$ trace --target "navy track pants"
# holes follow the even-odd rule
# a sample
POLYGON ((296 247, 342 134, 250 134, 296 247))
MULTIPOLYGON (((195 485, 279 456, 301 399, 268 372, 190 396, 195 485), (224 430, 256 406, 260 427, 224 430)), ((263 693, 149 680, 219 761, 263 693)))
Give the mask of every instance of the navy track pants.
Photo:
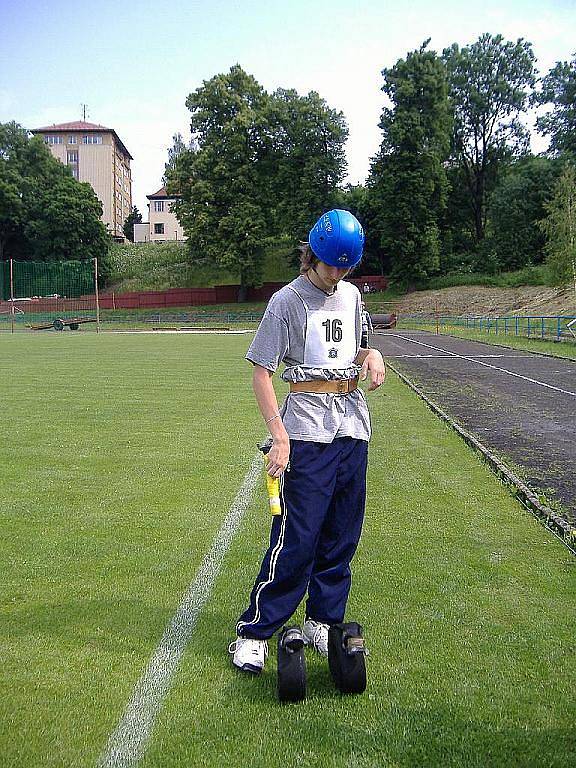
POLYGON ((344 436, 328 444, 292 440, 289 467, 282 476, 280 484, 281 514, 273 518, 270 543, 251 593, 250 604, 236 625, 240 636, 262 639, 270 637, 290 619, 307 591, 306 617, 328 624, 343 622, 351 581, 350 563, 358 545, 364 517, 368 442, 344 436))

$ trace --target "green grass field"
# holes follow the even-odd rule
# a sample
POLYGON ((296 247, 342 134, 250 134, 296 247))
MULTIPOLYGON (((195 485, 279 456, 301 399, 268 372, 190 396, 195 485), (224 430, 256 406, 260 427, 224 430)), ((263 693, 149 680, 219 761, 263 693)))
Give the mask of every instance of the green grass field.
MULTIPOLYGON (((266 545, 269 523, 263 478, 192 635, 139 766, 146 768, 209 766, 368 768, 422 766, 573 766, 576 762, 573 685, 576 572, 572 555, 522 508, 473 453, 391 374, 381 391, 369 395, 374 425, 365 531, 355 562, 349 617, 363 622, 370 649, 367 693, 347 699, 334 692, 325 661, 308 653, 309 698, 301 705, 278 705, 275 693, 275 649, 261 678, 247 678, 231 669, 226 650, 266 545)), ((0 336, 3 439, 0 443, 0 766, 11 767, 96 766, 139 678, 214 539, 252 461, 264 430, 251 395, 249 367, 242 358, 249 336, 55 334, 0 336)))

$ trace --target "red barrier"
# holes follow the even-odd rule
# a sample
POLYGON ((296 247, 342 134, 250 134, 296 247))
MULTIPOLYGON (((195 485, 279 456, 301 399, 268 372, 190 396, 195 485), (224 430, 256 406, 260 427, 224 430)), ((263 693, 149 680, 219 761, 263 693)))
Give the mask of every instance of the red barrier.
MULTIPOLYGON (((230 304, 238 302, 240 285, 221 285, 210 288, 175 288, 162 291, 136 292, 119 294, 109 293, 101 293, 99 299, 100 309, 143 309, 210 305, 219 304, 230 304)), ((15 307, 30 312, 59 312, 78 309, 83 306, 87 309, 95 308, 95 296, 82 296, 74 299, 58 298, 44 298, 21 301, 15 300, 15 307)), ((270 282, 256 288, 248 288, 246 300, 256 302, 266 301, 286 283, 270 282)), ((363 293, 368 285, 370 292, 384 290, 388 283, 386 277, 376 276, 350 277, 349 281, 354 283, 363 293)), ((10 301, 0 302, 0 312, 10 309, 10 301)))

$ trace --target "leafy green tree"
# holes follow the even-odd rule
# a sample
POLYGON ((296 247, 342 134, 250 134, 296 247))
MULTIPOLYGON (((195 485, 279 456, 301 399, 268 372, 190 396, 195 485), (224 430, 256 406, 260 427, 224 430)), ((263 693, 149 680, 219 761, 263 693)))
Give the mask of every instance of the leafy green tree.
POLYGON ((123 227, 123 231, 125 236, 130 242, 134 242, 134 225, 142 223, 142 215, 136 206, 133 206, 132 210, 125 220, 123 227))
POLYGON ((339 190, 335 206, 349 211, 354 214, 363 225, 365 230, 365 240, 363 256, 361 262, 355 270, 355 274, 376 274, 385 275, 390 272, 391 265, 387 252, 381 247, 381 233, 378 228, 378 210, 374 205, 376 201, 371 188, 367 185, 353 185, 349 184, 339 190))
POLYGON ((295 90, 278 89, 269 98, 266 119, 269 126, 270 141, 267 156, 268 172, 266 176, 270 184, 269 198, 272 203, 272 212, 276 231, 294 238, 305 239, 312 224, 322 212, 333 207, 336 203, 339 186, 342 182, 346 166, 344 145, 348 135, 348 130, 343 114, 330 108, 317 92, 311 92, 305 96, 299 96, 295 90))
POLYGON ((435 52, 427 50, 428 40, 419 49, 410 53, 391 68, 383 70, 384 82, 383 91, 393 104, 383 110, 380 126, 384 134, 379 153, 372 163, 368 185, 370 205, 373 212, 369 227, 380 233, 380 246, 388 255, 392 265, 392 276, 411 286, 435 273, 439 266, 441 237, 440 226, 446 204, 447 182, 445 164, 449 151, 451 125, 445 66, 435 52))
POLYGON ((228 73, 215 76, 187 98, 187 105, 191 112, 192 148, 180 149, 168 174, 168 190, 181 196, 174 209, 187 235, 191 261, 216 264, 239 275, 241 287, 240 298, 245 297, 247 286, 261 284, 265 241, 269 237, 306 235, 313 219, 334 199, 335 188, 343 176, 346 128, 341 114, 329 109, 316 93, 301 98, 293 91, 280 90, 271 96, 237 64, 228 73))
POLYGON ((552 104, 553 108, 551 112, 538 118, 536 123, 539 131, 544 135, 550 136, 550 150, 552 154, 557 155, 567 152, 576 158, 576 56, 569 62, 558 62, 555 66, 542 81, 542 86, 536 100, 541 104, 552 104))
POLYGON ((544 233, 538 223, 546 214, 545 206, 551 199, 559 171, 557 162, 541 157, 530 156, 519 160, 509 167, 491 196, 488 214, 489 227, 485 245, 492 255, 499 270, 512 270, 543 262, 545 255, 544 251, 545 241, 544 233))
POLYGON ((79 183, 70 175, 65 174, 57 180, 52 189, 33 199, 28 208, 29 217, 24 228, 24 234, 31 247, 34 260, 84 260, 105 255, 109 245, 109 238, 100 219, 102 208, 90 185, 86 183, 79 183))
POLYGON ((173 135, 173 144, 168 150, 168 160, 165 165, 165 170, 162 178, 162 182, 165 186, 167 184, 173 171, 174 171, 178 157, 184 152, 189 151, 194 151, 195 147, 194 141, 192 139, 187 145, 184 141, 182 134, 179 132, 173 135))
POLYGON ((25 209, 22 197, 22 180, 19 174, 4 163, 0 161, 0 262, 4 259, 6 245, 11 241, 17 241, 25 221, 25 209))
POLYGON ((553 198, 544 206, 548 215, 539 223, 546 237, 546 261, 554 278, 558 284, 566 283, 572 278, 576 279, 576 171, 574 165, 567 163, 555 187, 553 198))
POLYGON ((102 207, 90 185, 77 182, 71 175, 69 169, 53 157, 40 137, 29 138, 28 132, 14 122, 0 125, 0 255, 5 258, 28 260, 79 260, 105 256, 109 247, 110 239, 101 221, 102 207))
POLYGON ((216 75, 188 97, 186 104, 192 113, 191 130, 198 149, 180 151, 169 177, 169 190, 178 192, 182 197, 175 205, 175 211, 187 235, 191 258, 198 263, 215 263, 239 275, 241 286, 241 300, 245 295, 247 286, 260 282, 262 271, 262 243, 266 235, 265 194, 262 161, 268 142, 264 114, 268 96, 255 79, 236 65, 226 74, 216 75))
POLYGON ((476 42, 461 49, 455 44, 444 50, 443 57, 447 67, 454 118, 453 151, 454 159, 463 172, 472 220, 472 228, 477 244, 485 237, 488 198, 497 181, 498 171, 504 161, 527 151, 529 134, 520 121, 520 116, 528 107, 531 90, 535 83, 534 57, 531 44, 519 38, 515 43, 505 41, 501 35, 483 34, 476 42))

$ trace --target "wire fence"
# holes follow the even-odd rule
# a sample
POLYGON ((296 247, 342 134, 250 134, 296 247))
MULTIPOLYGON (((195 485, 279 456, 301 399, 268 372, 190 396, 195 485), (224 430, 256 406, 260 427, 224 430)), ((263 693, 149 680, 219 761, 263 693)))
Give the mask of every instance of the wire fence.
POLYGON ((576 316, 523 316, 515 315, 500 317, 491 317, 485 316, 473 317, 442 315, 431 315, 409 316, 405 315, 400 318, 399 323, 403 328, 424 329, 434 328, 439 332, 447 331, 455 328, 492 334, 496 336, 513 336, 545 339, 559 341, 576 339, 576 316))
POLYGON ((60 330, 65 326, 77 329, 82 323, 91 322, 98 323, 98 302, 95 276, 97 268, 97 260, 58 262, 22 262, 10 260, 0 263, 0 330, 41 329, 52 327, 60 330))

